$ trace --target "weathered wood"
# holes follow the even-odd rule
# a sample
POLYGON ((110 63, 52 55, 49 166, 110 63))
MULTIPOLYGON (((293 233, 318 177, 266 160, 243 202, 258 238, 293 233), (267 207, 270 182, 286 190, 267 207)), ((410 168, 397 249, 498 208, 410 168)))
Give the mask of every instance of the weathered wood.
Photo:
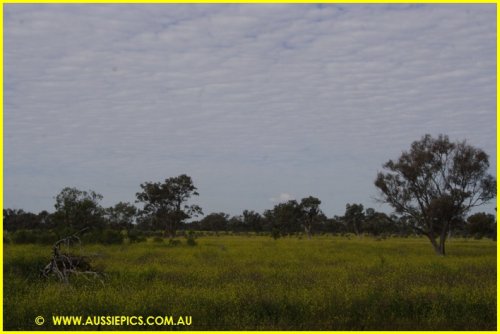
POLYGON ((81 242, 78 236, 81 232, 82 233, 89 228, 85 228, 72 235, 55 242, 52 249, 52 257, 49 262, 41 271, 41 276, 48 278, 51 276, 55 276, 60 282, 69 283, 69 275, 82 275, 87 278, 86 276, 91 276, 97 278, 102 277, 103 274, 92 269, 89 258, 84 256, 74 255, 61 252, 61 246, 64 245, 69 249, 71 245, 76 243, 80 244, 81 242))

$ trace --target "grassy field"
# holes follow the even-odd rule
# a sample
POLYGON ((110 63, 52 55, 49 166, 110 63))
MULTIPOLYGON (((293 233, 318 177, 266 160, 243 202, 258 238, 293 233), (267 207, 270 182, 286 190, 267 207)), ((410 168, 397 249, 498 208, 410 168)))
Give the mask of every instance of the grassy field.
POLYGON ((51 324, 52 315, 99 316, 103 315, 192 316, 192 326, 102 326, 102 330, 398 330, 496 330, 496 243, 490 240, 449 240, 447 257, 435 256, 428 241, 421 238, 375 240, 369 237, 347 239, 342 237, 322 236, 311 240, 292 238, 274 240, 268 237, 216 236, 197 238, 198 245, 191 247, 183 239, 181 245, 173 247, 165 243, 152 242, 114 246, 83 245, 82 252, 93 255, 93 263, 107 274, 103 284, 96 280, 75 279, 69 285, 40 279, 37 270, 45 265, 50 257, 50 245, 4 245, 4 330, 97 330, 96 326, 55 326, 51 324), (34 321, 35 316, 45 316, 45 325, 37 326, 34 321))

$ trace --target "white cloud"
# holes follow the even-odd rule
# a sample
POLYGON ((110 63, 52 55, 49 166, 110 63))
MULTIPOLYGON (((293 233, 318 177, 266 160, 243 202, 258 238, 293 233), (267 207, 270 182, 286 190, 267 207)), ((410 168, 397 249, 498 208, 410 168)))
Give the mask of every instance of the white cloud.
POLYGON ((270 198, 270 201, 276 203, 282 203, 287 202, 294 199, 294 198, 291 194, 287 193, 280 193, 279 196, 270 198))
POLYGON ((452 139, 467 138, 473 145, 483 148, 491 156, 492 174, 496 169, 496 5, 320 5, 24 5, 6 4, 4 12, 4 99, 5 205, 37 210, 52 207, 54 195, 64 186, 76 185, 101 192, 110 205, 122 199, 131 201, 141 182, 188 173, 200 184, 200 203, 207 212, 224 210, 237 215, 242 208, 262 210, 268 207, 268 194, 287 189, 296 194, 317 194, 328 214, 343 212, 346 202, 369 202, 374 193, 373 178, 384 162, 396 156, 424 134, 448 133, 452 139))

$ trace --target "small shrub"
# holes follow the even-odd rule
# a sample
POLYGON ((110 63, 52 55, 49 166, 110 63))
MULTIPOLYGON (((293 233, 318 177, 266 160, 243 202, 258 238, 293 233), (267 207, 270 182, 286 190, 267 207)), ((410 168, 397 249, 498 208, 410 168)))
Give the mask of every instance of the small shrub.
POLYGON ((187 245, 192 246, 196 246, 196 244, 197 244, 195 239, 196 237, 195 233, 193 231, 189 231, 186 236, 187 241, 187 245))
POLYGON ((35 231, 25 230, 19 230, 12 234, 12 239, 14 243, 21 244, 35 243, 37 240, 37 234, 33 232, 35 231))
POLYGON ((281 234, 279 230, 277 229, 273 229, 271 233, 272 238, 276 240, 277 239, 281 237, 281 234))
POLYGON ((37 243, 47 245, 53 244, 54 243, 59 239, 55 232, 51 231, 40 231, 37 236, 37 243))
POLYGON ((123 234, 119 231, 114 230, 110 229, 106 229, 102 234, 102 236, 100 241, 104 244, 119 244, 123 243, 124 238, 123 234))
POLYGON ((129 232, 128 230, 127 236, 130 244, 131 243, 135 243, 144 242, 147 240, 145 236, 140 232, 135 230, 130 230, 129 232))
POLYGON ((171 246, 177 246, 181 244, 181 241, 176 239, 169 239, 168 245, 171 246))
POLYGON ((152 241, 156 243, 163 243, 164 239, 163 238, 159 236, 154 236, 156 237, 153 237, 152 241))

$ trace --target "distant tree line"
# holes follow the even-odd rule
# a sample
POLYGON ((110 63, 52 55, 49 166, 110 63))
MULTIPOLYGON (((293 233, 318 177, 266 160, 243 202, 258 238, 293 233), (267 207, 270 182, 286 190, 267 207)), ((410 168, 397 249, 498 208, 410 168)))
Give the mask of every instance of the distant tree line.
MULTIPOLYGON (((187 222, 176 217, 181 215, 172 214, 173 218, 162 212, 164 219, 148 210, 141 210, 131 203, 120 202, 106 209, 99 204, 103 197, 92 191, 82 191, 75 188, 64 188, 56 197, 55 211, 51 213, 44 210, 37 214, 14 209, 3 209, 3 228, 15 238, 13 241, 51 243, 61 237, 85 227, 91 227, 91 231, 87 238, 87 242, 120 243, 127 237, 132 241, 144 240, 143 236, 162 236, 172 238, 179 234, 183 235, 188 231, 211 232, 215 235, 231 233, 236 234, 248 233, 271 236, 275 238, 291 236, 303 236, 310 239, 313 235, 329 234, 346 235, 368 235, 378 237, 422 235, 413 229, 411 217, 386 214, 356 203, 347 204, 343 216, 327 217, 319 208, 321 201, 317 198, 310 196, 299 201, 293 200, 277 204, 272 208, 261 213, 250 210, 244 210, 241 215, 232 216, 223 212, 210 213, 199 220, 187 222)), ((482 212, 471 215, 453 226, 448 233, 457 237, 496 238, 496 220, 494 215, 482 212)))
POLYGON ((487 202, 496 196, 496 181, 487 171, 489 164, 486 153, 463 142, 450 142, 447 136, 440 135, 437 139, 427 135, 413 143, 410 150, 402 153, 397 161, 390 160, 383 166, 386 171, 378 173, 375 183, 381 194, 380 200, 395 208, 394 214, 388 215, 357 203, 348 203, 342 216, 327 217, 320 208, 321 200, 312 196, 277 204, 261 213, 245 209, 241 215, 232 216, 223 212, 210 213, 198 220, 187 221, 203 215, 202 207, 189 203, 198 193, 190 176, 184 174, 169 178, 162 182, 146 182, 140 185, 135 204, 122 202, 105 209, 100 203, 104 197, 92 190, 86 191, 68 187, 55 196, 54 212, 43 211, 37 214, 13 209, 3 209, 3 228, 11 237, 14 242, 46 242, 89 226, 88 241, 110 243, 121 243, 125 237, 131 242, 143 240, 144 236, 155 234, 170 238, 187 231, 210 232, 216 235, 222 233, 246 233, 265 234, 277 238, 295 235, 310 238, 314 235, 329 233, 337 234, 370 235, 380 237, 393 235, 402 236, 419 235, 428 237, 438 255, 445 255, 444 245, 447 238, 454 236, 496 239, 496 216, 482 212, 468 215, 471 209, 487 202))

